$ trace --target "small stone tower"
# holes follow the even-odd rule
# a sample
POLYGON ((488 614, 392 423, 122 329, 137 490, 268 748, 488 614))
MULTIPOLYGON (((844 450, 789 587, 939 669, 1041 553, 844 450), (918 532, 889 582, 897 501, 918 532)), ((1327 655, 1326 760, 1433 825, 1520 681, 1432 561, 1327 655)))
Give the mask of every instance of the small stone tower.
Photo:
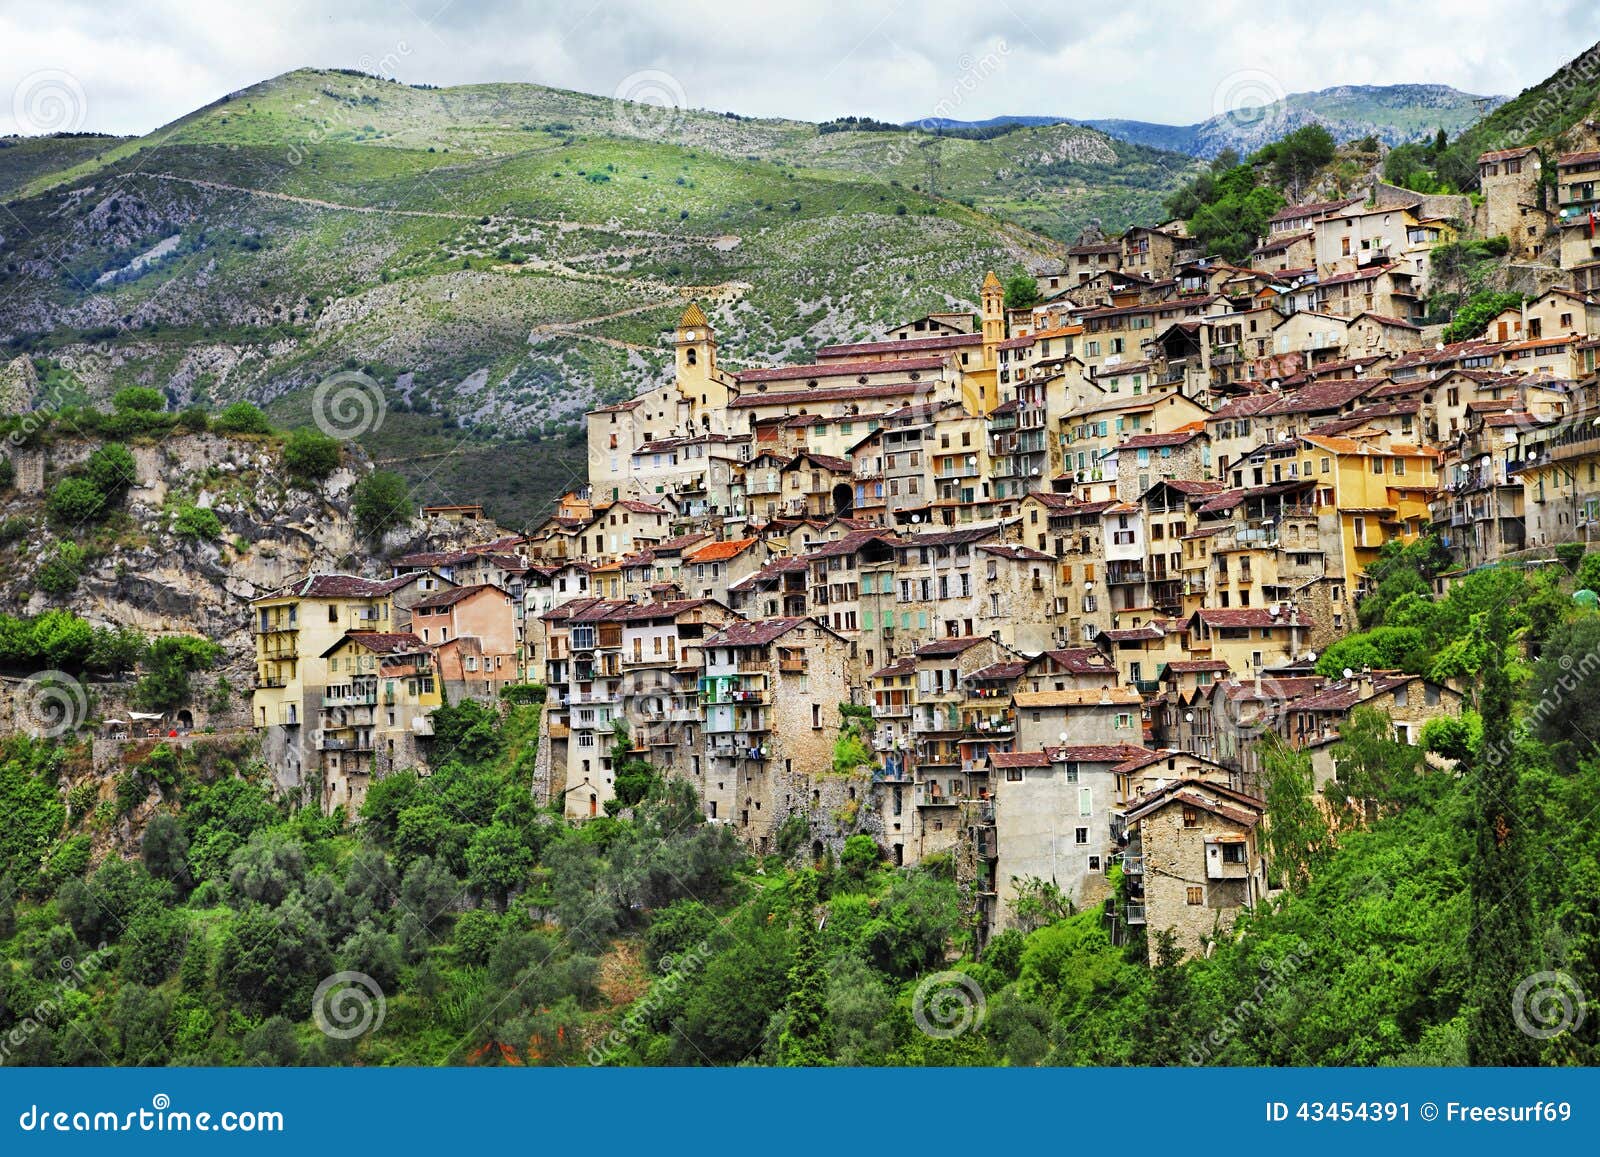
POLYGON ((998 347, 1005 339, 1004 286, 992 270, 987 273, 980 291, 984 367, 993 369, 998 363, 998 347))

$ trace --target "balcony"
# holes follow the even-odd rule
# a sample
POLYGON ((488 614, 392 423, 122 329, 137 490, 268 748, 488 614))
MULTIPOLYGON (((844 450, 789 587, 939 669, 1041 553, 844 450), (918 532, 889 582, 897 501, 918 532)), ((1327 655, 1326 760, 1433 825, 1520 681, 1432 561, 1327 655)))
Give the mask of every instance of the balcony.
POLYGON ((1146 910, 1144 904, 1128 904, 1125 908, 1126 922, 1130 925, 1146 925, 1146 910))
MULTIPOLYGON (((354 691, 348 694, 336 696, 331 695, 324 697, 323 704, 324 708, 333 708, 357 706, 371 706, 377 703, 377 692, 375 687, 367 689, 354 691)), ((392 692, 386 700, 392 702, 392 692)))
POLYGON ((293 620, 270 620, 264 623, 258 619, 253 624, 253 633, 258 634, 289 633, 298 632, 299 628, 298 623, 293 620))
POLYGON ((959 799, 952 795, 929 791, 925 785, 919 785, 916 790, 915 797, 916 806, 923 807, 955 807, 960 803, 959 799))

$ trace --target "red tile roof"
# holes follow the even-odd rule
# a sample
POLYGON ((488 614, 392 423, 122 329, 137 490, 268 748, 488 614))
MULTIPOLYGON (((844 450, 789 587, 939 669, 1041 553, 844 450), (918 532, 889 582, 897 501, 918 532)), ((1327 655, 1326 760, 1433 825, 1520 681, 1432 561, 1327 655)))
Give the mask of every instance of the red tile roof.
POLYGON ((943 368, 945 362, 942 357, 923 357, 873 361, 845 362, 783 366, 739 371, 733 375, 740 383, 753 382, 784 381, 843 376, 902 374, 915 370, 943 368))
POLYGON ((734 558, 759 542, 758 538, 745 538, 712 542, 695 549, 684 556, 684 561, 692 563, 720 562, 734 558))

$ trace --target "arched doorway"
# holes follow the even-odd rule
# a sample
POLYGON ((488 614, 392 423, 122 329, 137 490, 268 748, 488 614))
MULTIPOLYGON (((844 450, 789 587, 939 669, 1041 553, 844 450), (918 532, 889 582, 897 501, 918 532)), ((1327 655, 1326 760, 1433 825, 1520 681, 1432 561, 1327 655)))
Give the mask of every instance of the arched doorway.
POLYGON ((848 517, 853 509, 853 490, 850 483, 840 482, 833 487, 833 503, 835 516, 848 517))

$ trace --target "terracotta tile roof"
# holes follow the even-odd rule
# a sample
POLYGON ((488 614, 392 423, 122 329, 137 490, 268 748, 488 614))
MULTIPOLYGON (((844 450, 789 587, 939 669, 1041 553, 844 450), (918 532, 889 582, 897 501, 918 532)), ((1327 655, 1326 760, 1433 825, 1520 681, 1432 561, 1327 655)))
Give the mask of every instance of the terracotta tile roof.
POLYGON ((1301 629, 1310 629, 1313 621, 1302 615, 1292 619, 1288 613, 1271 614, 1268 607, 1247 608, 1202 608, 1194 612, 1194 617, 1212 628, 1265 628, 1285 626, 1294 626, 1301 629))
POLYGON ((841 556, 854 553, 868 543, 874 541, 883 541, 892 546, 899 546, 901 542, 892 531, 884 528, 853 530, 834 540, 815 544, 810 548, 805 557, 811 559, 841 556))
POLYGON ((695 549, 684 556, 684 561, 695 564, 730 560, 761 541, 756 537, 711 542, 695 549))
POLYGON ((416 576, 410 572, 384 580, 374 580, 347 574, 314 574, 282 590, 279 594, 310 598, 375 598, 391 593, 413 581, 416 576))
POLYGON ((1216 673, 1230 670, 1229 665, 1223 660, 1180 660, 1167 663, 1164 670, 1176 674, 1211 672, 1216 673))
POLYGON ((1344 208, 1356 202, 1360 198, 1347 198, 1339 200, 1311 203, 1288 207, 1269 217, 1268 224, 1310 216, 1318 216, 1344 208))
POLYGON ((1600 151, 1580 151, 1559 154, 1558 166, 1562 167, 1600 162, 1600 151))
POLYGON ((1134 757, 1147 750, 1140 745, 1126 744, 1108 744, 1070 745, 1048 747, 1045 752, 1055 760, 1070 762, 1118 764, 1134 757))
POLYGON ((840 346, 821 346, 816 352, 819 358, 843 358, 861 354, 902 354, 903 350, 956 349, 984 344, 984 336, 980 333, 948 333, 932 338, 905 338, 898 341, 866 341, 846 342, 840 346))
MULTIPOLYGON (((1270 238, 1261 245, 1252 250, 1252 254, 1263 254, 1278 251, 1287 248, 1291 245, 1301 241, 1310 240, 1314 235, 1313 231, 1309 230, 1290 232, 1284 232, 1270 238)), ((1260 271, 1266 276, 1272 276, 1274 271, 1260 271)))
POLYGON ((1069 674, 1088 674, 1114 672, 1115 668, 1100 650, 1095 648, 1082 647, 1050 650, 1044 652, 1030 661, 1029 667, 1041 664, 1047 657, 1069 674))
POLYGON ((915 655, 917 659, 954 656, 961 654, 975 646, 990 641, 987 636, 966 636, 957 638, 937 639, 923 644, 916 649, 915 655))
POLYGON ((1479 155, 1477 163, 1492 163, 1508 159, 1512 159, 1523 156, 1534 151, 1534 146, 1525 146, 1517 148, 1486 152, 1479 155))
POLYGON ((1376 313, 1372 311, 1364 311, 1356 316, 1357 319, 1364 317, 1369 318, 1383 325, 1413 330, 1420 330, 1420 326, 1410 321, 1376 313))
POLYGON ((988 757, 991 767, 1002 769, 1017 768, 1047 768, 1051 766, 1050 755, 1044 751, 1034 751, 1032 752, 991 752, 988 757))
POLYGON ((450 566, 469 561, 474 557, 473 552, 464 550, 447 551, 419 552, 402 556, 394 562, 398 566, 433 567, 450 566))
POLYGON ((348 640, 374 653, 385 654, 426 650, 427 646, 419 636, 408 632, 370 632, 350 631, 321 654, 326 657, 348 640))
POLYGON ((1324 288, 1329 286, 1373 280, 1400 267, 1397 265, 1386 265, 1382 266, 1372 266, 1319 279, 1317 283, 1317 288, 1324 288))
POLYGON ((1034 708, 1101 706, 1134 706, 1142 704, 1142 698, 1136 690, 1128 687, 1103 687, 1099 688, 1071 688, 1060 690, 1029 691, 1019 690, 1014 694, 1013 699, 1019 707, 1034 708))
POLYGON ((742 647, 765 646, 796 628, 814 622, 804 617, 772 618, 731 624, 709 637, 705 642, 705 647, 742 647))
POLYGON ((1174 803, 1200 808, 1247 828, 1254 828, 1261 821, 1265 808, 1261 801, 1250 801, 1250 797, 1220 789, 1218 785, 1191 779, 1185 779, 1161 789, 1126 814, 1127 821, 1133 822, 1174 803))
POLYGON ((898 659, 893 663, 874 671, 869 677, 874 679, 895 677, 905 675, 914 675, 916 671, 916 656, 905 656, 898 659))
POLYGON ((1010 544, 983 544, 975 548, 980 552, 996 555, 1014 560, 1054 562, 1053 556, 1029 547, 1010 544))
POLYGON ((1163 433, 1138 434, 1128 438, 1118 445, 1118 450, 1125 450, 1147 448, 1172 447, 1184 445, 1198 437, 1204 436, 1204 430, 1189 429, 1163 433))
MULTIPOLYGON (((783 366, 739 371, 732 375, 741 383, 800 380, 844 376, 904 374, 913 370, 936 369, 942 368, 945 362, 943 357, 923 357, 870 361, 825 363, 783 366)), ((732 404, 746 399, 742 396, 732 404)), ((750 395, 759 398, 766 395, 750 395)))
POLYGON ((413 605, 413 609, 428 609, 455 605, 482 592, 492 592, 506 598, 510 597, 509 593, 499 586, 491 584, 478 584, 474 585, 458 587, 448 590, 434 593, 417 600, 413 605))
POLYGON ((971 673, 965 678, 975 681, 1013 680, 1021 676, 1027 670, 1028 660, 1015 660, 992 664, 971 673))

